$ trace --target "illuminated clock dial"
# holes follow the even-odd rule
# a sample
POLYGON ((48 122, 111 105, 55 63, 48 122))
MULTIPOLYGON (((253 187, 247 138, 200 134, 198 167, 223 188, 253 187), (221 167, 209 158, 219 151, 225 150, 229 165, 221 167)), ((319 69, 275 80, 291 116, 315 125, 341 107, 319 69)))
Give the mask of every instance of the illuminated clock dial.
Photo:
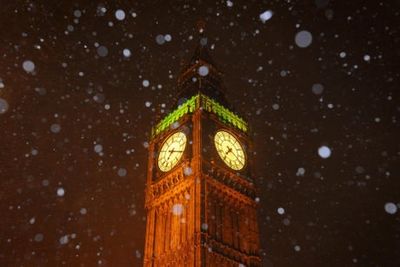
POLYGON ((229 132, 221 130, 215 134, 214 141, 216 149, 218 153, 221 158, 228 166, 234 170, 241 170, 245 165, 246 159, 244 150, 237 138, 229 132))
POLYGON ((186 135, 182 132, 176 132, 167 138, 164 142, 159 153, 158 160, 158 166, 161 171, 166 172, 170 170, 178 163, 182 156, 185 149, 187 140, 186 135))

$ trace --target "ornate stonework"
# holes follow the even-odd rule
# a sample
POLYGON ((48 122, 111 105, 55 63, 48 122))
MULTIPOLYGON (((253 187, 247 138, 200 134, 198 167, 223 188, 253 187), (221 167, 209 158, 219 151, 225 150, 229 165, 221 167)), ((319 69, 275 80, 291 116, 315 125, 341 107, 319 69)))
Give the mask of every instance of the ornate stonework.
MULTIPOLYGON (((219 73, 208 58, 205 46, 201 46, 196 51, 196 55, 179 79, 179 85, 187 98, 159 123, 154 128, 149 146, 149 158, 145 202, 147 214, 144 267, 177 266, 187 267, 196 266, 238 266, 255 267, 261 266, 258 222, 257 221, 257 192, 251 176, 251 156, 250 152, 251 142, 247 123, 222 103, 224 99, 220 92, 213 93, 204 86, 212 86, 216 88, 220 85, 219 73), (234 171, 225 165, 218 154, 212 141, 215 132, 221 128, 236 136, 247 153, 247 162, 244 168, 239 171, 234 171), (158 154, 165 138, 178 131, 183 131, 188 140, 182 159, 169 172, 162 172, 157 165, 158 154), (197 69, 205 65, 210 72, 209 77, 198 74, 197 69)), ((172 148, 170 156, 175 152, 172 148)))

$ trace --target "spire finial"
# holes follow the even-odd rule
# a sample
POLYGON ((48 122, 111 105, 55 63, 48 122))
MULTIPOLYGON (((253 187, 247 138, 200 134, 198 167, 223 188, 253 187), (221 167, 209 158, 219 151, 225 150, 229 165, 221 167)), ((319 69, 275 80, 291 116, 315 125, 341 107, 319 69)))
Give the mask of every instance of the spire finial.
POLYGON ((206 23, 203 19, 199 19, 197 22, 197 28, 199 33, 202 34, 203 34, 205 29, 206 23))
POLYGON ((205 30, 206 23, 204 19, 199 19, 197 22, 197 27, 199 35, 199 42, 201 46, 202 47, 207 45, 207 39, 204 34, 205 30))

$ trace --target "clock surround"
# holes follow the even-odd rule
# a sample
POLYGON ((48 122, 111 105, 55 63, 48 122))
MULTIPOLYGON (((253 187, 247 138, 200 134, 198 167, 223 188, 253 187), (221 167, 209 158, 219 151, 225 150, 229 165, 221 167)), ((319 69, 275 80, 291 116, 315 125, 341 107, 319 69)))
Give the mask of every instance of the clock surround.
POLYGON ((161 146, 157 160, 158 165, 159 169, 163 172, 167 172, 174 168, 178 164, 182 157, 186 148, 187 138, 185 134, 181 130, 171 134, 166 138, 161 146))
POLYGON ((224 129, 219 129, 214 136, 214 144, 218 154, 224 163, 230 168, 237 171, 241 170, 245 167, 246 161, 246 154, 244 150, 243 146, 235 135, 224 129))

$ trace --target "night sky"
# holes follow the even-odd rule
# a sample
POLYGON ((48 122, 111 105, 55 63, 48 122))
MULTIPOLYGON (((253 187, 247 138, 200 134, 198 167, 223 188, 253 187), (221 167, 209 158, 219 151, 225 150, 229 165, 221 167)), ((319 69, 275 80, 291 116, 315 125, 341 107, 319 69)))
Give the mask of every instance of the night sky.
POLYGON ((198 43, 196 24, 199 19, 205 20, 210 54, 222 72, 228 100, 249 123, 255 148, 251 156, 254 177, 260 190, 259 218, 264 266, 275 267, 298 266, 400 266, 400 148, 399 144, 400 1, 297 1, 285 0, 263 1, 69 1, 0 1, 0 266, 142 266, 145 226, 144 193, 147 163, 147 146, 152 125, 167 113, 176 101, 176 80, 185 63, 189 61, 198 43))

